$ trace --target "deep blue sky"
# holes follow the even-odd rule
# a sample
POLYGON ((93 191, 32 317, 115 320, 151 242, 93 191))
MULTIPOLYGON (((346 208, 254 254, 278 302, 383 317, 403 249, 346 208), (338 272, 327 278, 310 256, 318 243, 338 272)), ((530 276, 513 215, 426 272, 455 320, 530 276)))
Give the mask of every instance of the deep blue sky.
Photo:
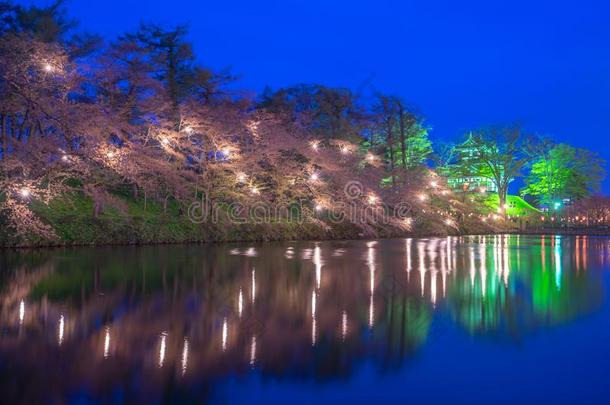
MULTIPOLYGON (((598 151, 610 162, 610 6, 603 1, 569 1, 423 1, 375 0, 368 1, 296 0, 223 1, 187 0, 106 0, 102 1, 72 0, 68 4, 72 15, 81 20, 81 28, 111 37, 136 28, 140 20, 172 24, 186 22, 190 24, 192 39, 201 62, 216 68, 230 67, 241 76, 238 87, 260 92, 266 84, 275 87, 305 82, 316 82, 332 86, 374 89, 403 96, 425 116, 434 129, 432 136, 443 139, 456 138, 469 128, 498 123, 521 122, 527 129, 551 135, 558 140, 598 151)), ((610 181, 606 180, 603 191, 610 192, 610 181)))

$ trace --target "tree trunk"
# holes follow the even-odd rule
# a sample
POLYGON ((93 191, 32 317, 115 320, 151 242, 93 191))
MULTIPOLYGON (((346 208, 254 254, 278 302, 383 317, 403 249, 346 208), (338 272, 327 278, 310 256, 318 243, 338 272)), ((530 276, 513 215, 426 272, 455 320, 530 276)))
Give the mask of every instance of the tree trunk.
POLYGON ((2 143, 2 148, 1 150, 2 154, 2 158, 5 158, 6 155, 8 150, 8 139, 6 131, 6 117, 4 113, 0 113, 0 139, 2 143))
POLYGON ((13 114, 10 119, 11 135, 14 140, 19 140, 17 135, 17 123, 15 115, 13 114))
POLYGON ((506 209, 505 209, 507 193, 507 186, 502 185, 498 187, 498 193, 500 209, 501 212, 504 216, 506 213, 506 209))
POLYGON ((407 169, 406 142, 405 132, 404 115, 404 109, 402 103, 399 103, 399 110, 400 138, 402 158, 402 164, 404 169, 407 169))
POLYGON ((98 199, 94 197, 93 216, 94 218, 98 218, 99 214, 101 210, 101 205, 98 199))
POLYGON ((166 196, 164 200, 164 204, 163 206, 164 210, 164 214, 167 214, 167 206, 168 200, 170 196, 169 194, 167 195, 166 196))
POLYGON ((389 150, 390 160, 390 165, 392 185, 396 184, 395 183, 394 164, 395 163, 394 148, 393 149, 394 143, 392 127, 392 121, 391 117, 388 117, 387 122, 387 141, 389 150))

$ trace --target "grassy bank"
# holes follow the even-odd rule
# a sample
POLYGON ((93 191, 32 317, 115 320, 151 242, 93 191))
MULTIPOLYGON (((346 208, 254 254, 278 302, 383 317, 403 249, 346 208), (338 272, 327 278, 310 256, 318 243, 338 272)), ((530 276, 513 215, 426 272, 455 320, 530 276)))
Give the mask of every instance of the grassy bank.
POLYGON ((476 220, 468 221, 467 218, 454 228, 447 228, 433 216, 421 216, 409 230, 390 224, 360 224, 347 221, 330 221, 323 212, 314 218, 298 211, 289 218, 272 219, 260 222, 252 220, 232 221, 226 211, 217 213, 214 220, 207 220, 200 223, 192 221, 185 209, 171 199, 165 207, 154 201, 145 201, 143 197, 135 198, 129 194, 118 192, 113 194, 113 201, 95 214, 95 204, 93 199, 80 192, 73 192, 54 199, 47 204, 40 201, 31 201, 29 207, 39 220, 53 230, 55 236, 49 239, 33 233, 18 238, 3 217, 0 233, 0 245, 4 247, 30 247, 84 245, 136 244, 247 241, 256 241, 326 239, 349 239, 383 237, 420 236, 492 232, 496 230, 476 220))

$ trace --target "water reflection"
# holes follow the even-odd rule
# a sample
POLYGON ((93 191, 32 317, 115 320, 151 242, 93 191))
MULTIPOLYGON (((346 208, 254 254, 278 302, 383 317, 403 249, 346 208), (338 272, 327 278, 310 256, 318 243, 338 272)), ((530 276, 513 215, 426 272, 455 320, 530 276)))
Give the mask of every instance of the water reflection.
MULTIPOLYGON (((84 249, 7 253, 1 258, 6 273, 2 275, 0 357, 4 367, 18 374, 53 367, 61 371, 61 379, 36 379, 37 393, 28 392, 28 399, 38 403, 61 399, 69 392, 86 387, 95 398, 135 380, 146 382, 128 389, 135 398, 146 399, 163 391, 170 396, 193 383, 207 387, 194 395, 205 400, 217 380, 258 370, 271 375, 331 379, 349 375, 361 359, 371 360, 384 370, 401 366, 430 340, 433 319, 448 316, 456 327, 476 336, 505 341, 518 341, 549 326, 565 324, 602 306, 604 297, 601 268, 610 254, 608 238, 496 236, 390 240, 375 242, 335 242, 272 244, 253 247, 200 246, 84 249)), ((23 399, 27 391, 26 384, 11 391, 15 402, 23 399)))

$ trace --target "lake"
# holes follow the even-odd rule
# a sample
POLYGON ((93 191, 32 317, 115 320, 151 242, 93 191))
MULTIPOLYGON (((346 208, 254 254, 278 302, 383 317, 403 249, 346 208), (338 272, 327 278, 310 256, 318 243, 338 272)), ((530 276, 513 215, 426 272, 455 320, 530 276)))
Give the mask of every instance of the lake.
POLYGON ((609 402, 610 308, 607 296, 610 276, 610 238, 590 237, 495 235, 440 238, 244 244, 79 248, 0 252, 0 399, 2 403, 239 403, 277 403, 402 401, 421 402, 609 402))

